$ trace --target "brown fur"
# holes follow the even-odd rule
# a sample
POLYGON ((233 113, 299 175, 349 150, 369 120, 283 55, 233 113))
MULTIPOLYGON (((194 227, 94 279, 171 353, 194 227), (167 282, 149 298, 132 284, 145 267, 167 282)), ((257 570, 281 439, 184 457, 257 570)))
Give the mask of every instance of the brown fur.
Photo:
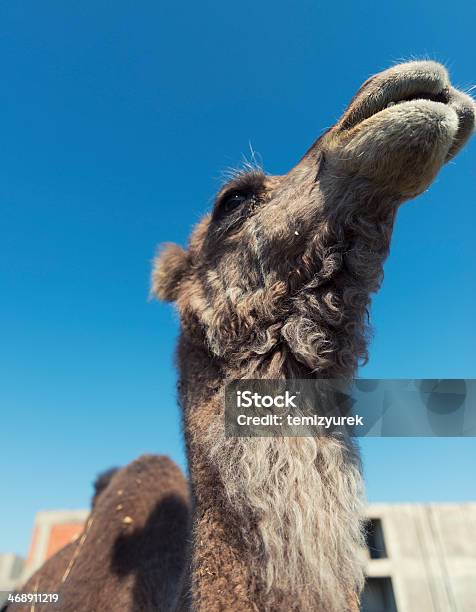
MULTIPOLYGON (((144 455, 124 468, 108 472, 97 480, 93 508, 81 536, 54 555, 34 574, 20 590, 24 592, 57 592, 60 597, 60 611, 65 612, 115 612, 119 610, 126 612, 165 612, 176 610, 184 586, 189 528, 189 497, 188 486, 178 467, 167 457, 144 455)), ((46 612, 52 610, 51 605, 37 605, 34 612, 46 612)), ((12 608, 19 612, 31 612, 29 606, 12 608)))
POLYGON ((474 128, 474 102, 451 87, 444 67, 432 62, 413 62, 391 68, 365 82, 338 123, 312 146, 298 165, 285 176, 267 176, 258 169, 238 174, 219 192, 213 212, 202 220, 193 232, 187 250, 171 245, 156 258, 152 288, 160 298, 176 301, 183 327, 177 356, 180 372, 179 394, 184 413, 185 432, 194 498, 194 528, 192 582, 193 609, 200 612, 271 610, 310 612, 339 612, 355 609, 363 582, 360 548, 363 544, 360 514, 362 484, 357 453, 350 442, 331 436, 316 438, 224 438, 224 387, 228 380, 239 378, 351 378, 367 356, 368 316, 371 294, 379 289, 398 205, 426 189, 444 163, 458 151, 474 128))

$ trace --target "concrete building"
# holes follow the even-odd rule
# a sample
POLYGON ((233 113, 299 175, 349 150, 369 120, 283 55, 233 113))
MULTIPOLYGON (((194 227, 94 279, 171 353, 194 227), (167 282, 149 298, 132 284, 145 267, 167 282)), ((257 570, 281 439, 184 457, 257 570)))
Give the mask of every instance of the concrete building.
POLYGON ((6 596, 6 592, 13 590, 18 582, 21 581, 25 563, 24 559, 14 554, 7 553, 5 554, 0 554, 0 606, 1 606, 6 596))
MULTIPOLYGON (((362 612, 476 612, 476 503, 449 504, 369 504, 367 511, 368 519, 366 561, 367 582, 362 603, 362 612)), ((36 516, 28 559, 24 567, 21 559, 12 555, 0 555, 0 590, 6 591, 21 583, 50 556, 63 546, 79 535, 88 514, 87 510, 39 512, 36 516)))
POLYGON ((371 504, 368 509, 367 583, 362 608, 363 612, 474 612, 476 608, 476 503, 448 504, 371 504))

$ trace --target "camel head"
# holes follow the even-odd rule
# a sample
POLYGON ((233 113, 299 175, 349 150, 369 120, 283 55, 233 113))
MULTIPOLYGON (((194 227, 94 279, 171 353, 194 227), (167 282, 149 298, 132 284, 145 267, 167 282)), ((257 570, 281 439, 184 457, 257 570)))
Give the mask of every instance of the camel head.
POLYGON ((313 144, 298 164, 285 176, 270 176, 257 169, 239 173, 218 191, 213 209, 195 228, 187 250, 168 244, 157 257, 153 274, 153 290, 159 298, 177 302, 185 334, 204 340, 215 356, 239 361, 289 355, 312 370, 337 375, 349 372, 366 353, 365 320, 370 294, 378 289, 382 274, 382 265, 388 251, 395 212, 401 203, 420 194, 429 186, 444 163, 454 156, 473 132, 476 105, 471 98, 452 87, 446 69, 433 61, 402 63, 370 78, 361 87, 338 122, 313 144))

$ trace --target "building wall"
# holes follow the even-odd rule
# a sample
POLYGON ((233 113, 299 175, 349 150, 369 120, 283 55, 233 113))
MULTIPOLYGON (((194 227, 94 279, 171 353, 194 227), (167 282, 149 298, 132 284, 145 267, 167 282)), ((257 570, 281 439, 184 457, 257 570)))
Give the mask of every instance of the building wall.
POLYGON ((373 504, 368 507, 368 517, 380 528, 385 550, 367 551, 367 567, 368 585, 363 607, 364 612, 474 612, 476 608, 476 503, 460 504, 373 504), (375 608, 377 600, 381 606, 384 599, 385 608, 375 608))
POLYGON ((2 605, 6 592, 13 590, 16 585, 21 578, 25 563, 24 559, 14 554, 6 553, 8 554, 0 554, 0 606, 2 605))

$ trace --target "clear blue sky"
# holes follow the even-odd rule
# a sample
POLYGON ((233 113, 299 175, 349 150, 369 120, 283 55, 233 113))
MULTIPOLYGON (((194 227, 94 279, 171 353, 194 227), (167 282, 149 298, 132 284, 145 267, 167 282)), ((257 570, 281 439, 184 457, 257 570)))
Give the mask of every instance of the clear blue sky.
MULTIPOLYGON (((172 360, 178 322, 170 306, 147 302, 150 263, 156 244, 166 240, 184 243, 191 227, 206 210, 226 168, 239 165, 251 142, 270 173, 287 172, 321 131, 335 121, 362 80, 398 60, 426 56, 445 62, 456 84, 468 88, 476 83, 474 36, 475 3, 460 2, 455 14, 440 0, 431 3, 406 0, 397 3, 209 1, 181 3, 86 0, 79 2, 19 0, 0 4, 1 109, 0 122, 0 295, 0 431, 0 551, 26 552, 36 510, 88 507, 92 478, 101 469, 128 462, 144 451, 166 453, 184 465, 172 360)), ((475 377, 475 200, 476 145, 474 141, 439 177, 428 193, 400 211, 383 288, 371 311, 376 332, 369 365, 361 372, 366 377, 475 377)), ((362 442, 369 499, 398 501, 474 499, 475 440, 370 440, 362 442)))

